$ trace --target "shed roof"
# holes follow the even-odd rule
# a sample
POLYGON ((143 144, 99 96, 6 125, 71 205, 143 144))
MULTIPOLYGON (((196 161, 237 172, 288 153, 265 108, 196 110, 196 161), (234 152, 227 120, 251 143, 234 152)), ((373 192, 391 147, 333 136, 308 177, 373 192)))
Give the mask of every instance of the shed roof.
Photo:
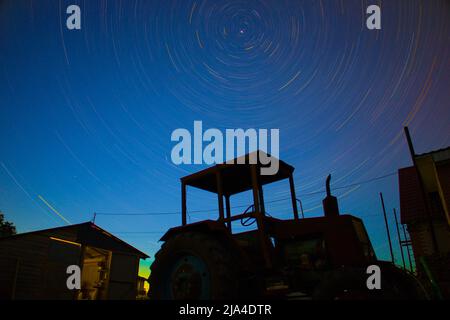
POLYGON ((50 235, 59 231, 69 231, 76 235, 76 242, 85 245, 89 245, 108 250, 134 253, 142 258, 148 258, 148 255, 115 236, 95 224, 91 222, 85 222, 83 223, 70 225, 22 233, 6 237, 0 238, 0 241, 13 239, 30 235, 39 234, 46 234, 50 235))

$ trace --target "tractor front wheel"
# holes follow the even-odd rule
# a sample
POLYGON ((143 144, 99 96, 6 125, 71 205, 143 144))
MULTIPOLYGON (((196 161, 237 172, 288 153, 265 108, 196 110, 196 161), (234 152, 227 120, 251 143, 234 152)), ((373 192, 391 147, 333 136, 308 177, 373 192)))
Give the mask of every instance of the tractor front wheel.
POLYGON ((185 232, 177 235, 166 241, 160 250, 155 256, 155 260, 151 266, 149 297, 153 299, 175 300, 186 299, 192 300, 219 299, 224 299, 236 297, 238 293, 238 273, 237 264, 227 246, 219 240, 205 233, 185 232))

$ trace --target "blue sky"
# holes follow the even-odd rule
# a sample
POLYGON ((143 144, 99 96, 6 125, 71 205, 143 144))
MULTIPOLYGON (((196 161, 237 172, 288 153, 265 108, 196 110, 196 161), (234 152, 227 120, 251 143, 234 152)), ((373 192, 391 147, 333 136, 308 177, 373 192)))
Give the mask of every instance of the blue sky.
MULTIPOLYGON (((204 128, 278 128, 280 132, 280 158, 295 166, 296 193, 302 200, 308 216, 321 215, 321 200, 326 174, 331 173, 334 187, 352 186, 335 190, 341 210, 363 218, 376 251, 381 258, 389 258, 378 192, 384 192, 387 209, 398 208, 397 169, 411 164, 402 131, 403 125, 409 125, 418 153, 450 145, 449 83, 450 9, 447 1, 262 1, 24 1, 16 0, 0 2, 0 209, 22 232, 91 220, 94 212, 129 214, 119 216, 97 215, 96 223, 151 255, 159 248, 158 239, 166 229, 180 223, 180 215, 129 215, 133 213, 175 212, 180 210, 179 178, 205 167, 201 165, 174 166, 170 159, 172 131, 178 128, 193 129, 193 120, 202 120, 204 128), (379 3, 382 11, 382 30, 368 30, 365 26, 365 7, 379 3), (81 30, 67 30, 65 9, 71 4, 79 4, 82 15, 81 30)), ((191 191, 188 206, 194 210, 215 208, 214 195, 191 191)), ((287 197, 288 183, 279 183, 266 189, 267 201, 287 197)), ((267 209, 274 217, 287 217, 291 214, 289 201, 271 203, 267 209)), ((250 198, 239 196, 231 202, 236 206, 249 204, 250 198)), ((191 215, 193 220, 215 216, 211 213, 191 215)))

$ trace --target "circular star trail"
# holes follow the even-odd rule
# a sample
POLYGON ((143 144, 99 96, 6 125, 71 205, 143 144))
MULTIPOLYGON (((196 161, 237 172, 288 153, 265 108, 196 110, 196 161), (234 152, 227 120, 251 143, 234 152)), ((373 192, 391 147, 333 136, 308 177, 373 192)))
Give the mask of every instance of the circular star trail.
MULTIPOLYGON (((398 207, 398 193, 395 173, 398 168, 411 165, 402 132, 403 126, 409 125, 418 153, 450 145, 450 4, 445 0, 375 1, 381 6, 382 30, 367 30, 365 9, 373 2, 356 0, 314 1, 258 0, 212 1, 191 0, 115 1, 78 1, 82 13, 81 30, 68 30, 65 26, 67 4, 63 1, 6 1, 0 2, 0 208, 23 230, 49 227, 63 222, 43 205, 38 195, 70 222, 90 220, 93 212, 174 212, 179 210, 179 178, 204 166, 175 166, 170 160, 171 132, 179 127, 192 130, 193 120, 202 120, 205 128, 276 128, 280 130, 280 158, 294 166, 297 191, 308 216, 321 215, 321 201, 325 178, 330 172, 341 210, 364 218, 373 242, 384 255, 383 221, 378 218, 378 192, 383 191, 388 207, 398 207)), ((180 219, 174 214, 153 216, 104 216, 98 221, 110 230, 161 231, 178 224, 180 219)), ((193 210, 214 207, 216 198, 193 192, 187 205, 193 210)), ((158 233, 128 239, 151 254, 158 245, 158 233)), ((274 201, 266 207, 273 216, 288 217, 290 203, 274 201)), ((276 185, 264 193, 268 201, 287 198, 287 185, 276 185)), ((234 201, 235 206, 245 206, 249 201, 242 198, 234 201)), ((192 221, 203 218, 192 214, 192 221)))

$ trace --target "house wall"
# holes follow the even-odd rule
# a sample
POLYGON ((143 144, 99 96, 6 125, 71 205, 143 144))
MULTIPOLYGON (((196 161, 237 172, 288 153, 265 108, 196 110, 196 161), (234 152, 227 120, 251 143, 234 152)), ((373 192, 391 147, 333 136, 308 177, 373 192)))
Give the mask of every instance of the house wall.
POLYGON ((408 167, 406 168, 402 168, 398 170, 399 182, 400 204, 400 218, 402 224, 407 224, 415 221, 422 220, 426 220, 427 216, 425 213, 426 209, 423 197, 423 194, 420 189, 419 178, 415 167, 408 167))
MULTIPOLYGON (((414 223, 408 223, 408 230, 411 238, 414 255, 415 257, 428 256, 433 254, 432 239, 431 240, 430 226, 428 222, 418 222, 414 223)), ((447 229, 446 223, 442 222, 434 222, 433 224, 436 237, 438 243, 439 249, 442 254, 446 254, 450 252, 450 234, 447 229)))
MULTIPOLYGON (((49 234, 34 233, 28 235, 18 236, 7 239, 1 239, 0 244, 0 282, 0 299, 43 299, 72 298, 63 292, 59 292, 61 287, 57 281, 58 276, 63 277, 57 271, 63 269, 61 267, 78 259, 77 252, 73 252, 69 255, 71 262, 60 258, 68 255, 62 253, 62 249, 60 244, 51 239, 49 234)), ((65 236, 61 233, 55 233, 51 236, 65 236)), ((71 235, 66 233, 67 238, 71 238, 71 235)), ((64 276, 66 276, 65 271, 64 267, 64 276)))
POLYGON ((47 256, 49 238, 35 235, 33 236, 26 236, 15 239, 2 240, 0 243, 0 271, 0 299, 37 299, 42 298, 43 277, 45 274, 44 269, 47 256))
POLYGON ((442 199, 444 199, 443 203, 443 207, 446 215, 447 221, 448 226, 450 226, 450 162, 438 164, 436 166, 436 172, 439 185, 439 193, 442 199))

